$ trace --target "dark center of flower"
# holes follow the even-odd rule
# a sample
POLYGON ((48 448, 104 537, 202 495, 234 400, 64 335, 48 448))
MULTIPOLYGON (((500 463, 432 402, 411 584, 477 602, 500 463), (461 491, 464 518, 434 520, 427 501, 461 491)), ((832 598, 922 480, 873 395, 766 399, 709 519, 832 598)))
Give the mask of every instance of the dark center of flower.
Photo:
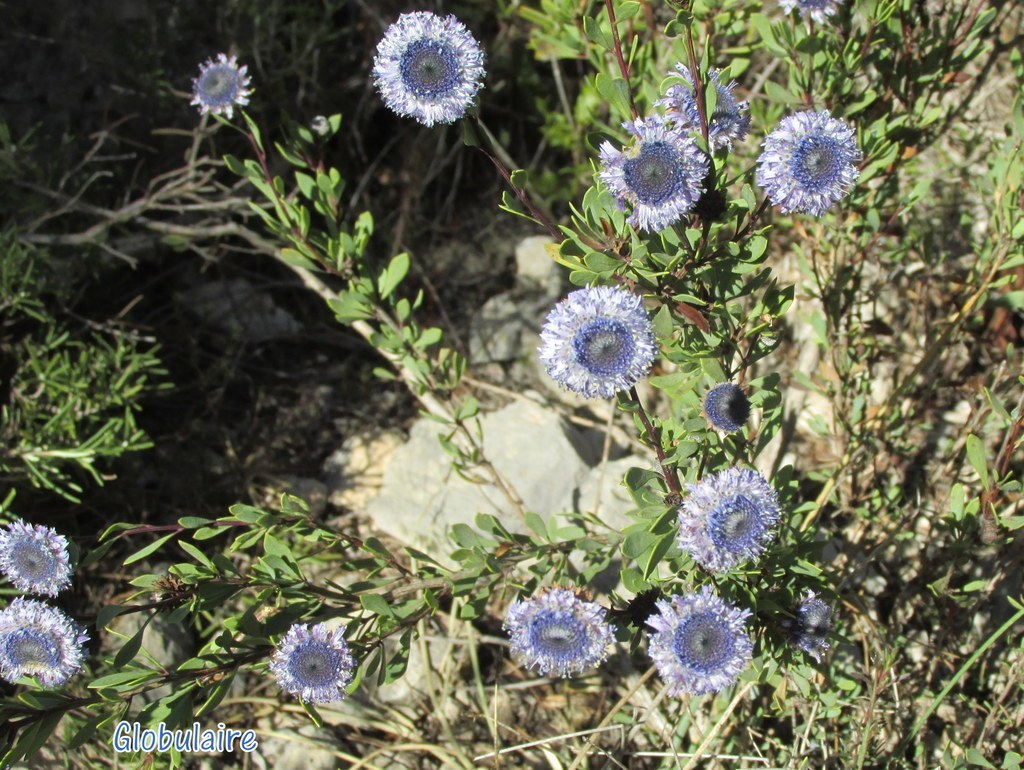
POLYGON ((233 103, 237 95, 240 85, 240 79, 236 70, 228 65, 220 64, 211 67, 201 74, 198 83, 198 91, 204 102, 213 105, 221 105, 233 103))
POLYGON ((720 548, 733 552, 742 551, 756 542, 764 529, 759 510, 755 503, 743 495, 734 495, 726 498, 713 508, 708 517, 709 532, 712 542, 720 548))
POLYGON ((530 625, 531 646, 542 654, 561 657, 577 649, 586 636, 586 624, 568 611, 549 611, 540 612, 530 625))
POLYGON ((658 205, 671 198, 679 189, 682 179, 680 157, 668 142, 656 141, 643 143, 637 156, 626 160, 623 166, 624 177, 627 185, 640 202, 649 205, 658 205))
POLYGON ((816 136, 807 136, 800 140, 792 156, 791 167, 793 175, 806 190, 817 191, 836 183, 841 171, 841 160, 839 151, 834 140, 828 137, 816 136))
POLYGON ((321 687, 331 684, 335 681, 340 664, 339 652, 323 642, 316 640, 311 640, 306 642, 295 651, 291 657, 290 666, 295 679, 304 686, 315 687, 321 687))
POLYGON ((42 544, 34 541, 16 543, 12 550, 12 561, 23 575, 31 579, 45 577, 49 571, 52 561, 52 556, 42 544))
POLYGON ((729 383, 717 386, 710 391, 706 401, 705 408, 711 422, 718 427, 730 430, 739 430, 749 417, 750 405, 748 398, 738 386, 729 383))
POLYGON ((823 602, 815 600, 799 609, 799 617, 801 632, 811 635, 822 636, 828 634, 831 629, 831 609, 823 602))
POLYGON ((31 672, 54 669, 60 664, 60 656, 58 647, 51 635, 38 629, 28 628, 23 628, 15 631, 8 637, 7 646, 8 658, 24 671, 31 672))
POLYGON ((720 669, 733 653, 734 642, 728 628, 711 612, 696 613, 682 622, 676 629, 672 644, 672 650, 681 664, 703 675, 711 674, 720 669))
POLYGON ((621 322, 603 318, 599 318, 588 323, 577 332, 573 339, 573 345, 577 362, 590 372, 597 375, 606 376, 622 373, 628 365, 634 354, 634 343, 627 327, 621 322))
POLYGON ((440 41, 430 40, 416 40, 409 44, 402 56, 399 65, 402 80, 406 87, 417 96, 423 98, 437 98, 445 96, 458 84, 459 72, 457 58, 449 46, 440 41))

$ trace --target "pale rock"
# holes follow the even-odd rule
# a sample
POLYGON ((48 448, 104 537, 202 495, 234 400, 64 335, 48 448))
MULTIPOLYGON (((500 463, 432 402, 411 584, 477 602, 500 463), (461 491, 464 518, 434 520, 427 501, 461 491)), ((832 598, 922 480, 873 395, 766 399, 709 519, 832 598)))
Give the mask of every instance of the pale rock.
POLYGON ((361 511, 380 490, 388 460, 403 443, 402 437, 394 432, 380 432, 372 434, 358 434, 345 439, 341 447, 327 458, 323 467, 329 502, 334 506, 347 510, 361 511))
POLYGON ((631 511, 635 510, 637 506, 623 482, 626 474, 632 468, 652 469, 651 459, 643 456, 627 456, 592 468, 580 485, 577 501, 577 509, 584 513, 596 513, 597 519, 614 531, 619 532, 634 521, 627 515, 631 511))
POLYGON ((470 326, 469 343, 469 361, 475 365, 497 362, 512 361, 519 357, 522 347, 522 339, 528 326, 527 320, 523 314, 521 303, 517 302, 510 293, 504 293, 489 298, 474 316, 470 326))
POLYGON ((533 287, 551 303, 562 294, 564 269, 554 261, 547 247, 553 243, 552 239, 546 236, 532 236, 522 240, 517 246, 515 252, 517 285, 524 287, 533 287))
POLYGON ((340 765, 341 760, 335 753, 340 749, 340 745, 329 730, 318 728, 310 722, 297 727, 278 727, 261 723, 258 734, 259 746, 250 756, 253 765, 261 770, 333 770, 340 765))
MULTIPOLYGON (((523 519, 499 488, 489 481, 485 469, 475 468, 470 471, 484 482, 471 483, 451 470, 451 457, 441 450, 437 437, 446 428, 433 420, 421 419, 411 428, 407 442, 392 454, 386 468, 380 493, 365 507, 374 527, 442 561, 453 548, 447 536, 454 523, 473 525, 478 513, 491 513, 512 531, 526 531, 523 519)), ((573 509, 574 492, 589 470, 578 450, 589 442, 579 429, 564 425, 555 412, 525 400, 517 400, 500 410, 480 416, 485 456, 522 499, 526 509, 544 516, 573 509)))

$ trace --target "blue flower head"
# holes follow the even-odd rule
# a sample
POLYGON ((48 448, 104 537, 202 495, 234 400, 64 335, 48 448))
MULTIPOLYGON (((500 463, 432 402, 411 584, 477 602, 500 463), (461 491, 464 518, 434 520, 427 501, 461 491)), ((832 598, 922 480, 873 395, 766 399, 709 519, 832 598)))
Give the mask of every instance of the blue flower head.
POLYGON ((273 655, 268 669, 274 674, 281 689, 309 703, 326 703, 343 700, 345 693, 345 688, 353 681, 356 664, 340 627, 331 628, 322 623, 311 627, 297 622, 288 631, 273 655))
POLYGON ((69 585, 72 572, 68 552, 68 540, 51 528, 41 525, 33 525, 20 521, 15 521, 0 531, 0 572, 21 592, 53 597, 69 585))
POLYGON ((830 648, 827 638, 832 628, 832 609, 812 591, 808 591, 796 610, 795 618, 786 621, 782 624, 789 630, 791 643, 813 657, 816 661, 820 661, 822 654, 830 648))
POLYGON ((657 602, 658 614, 651 617, 647 624, 655 630, 650 636, 648 650, 660 675, 667 685, 667 691, 670 696, 686 693, 694 695, 716 692, 733 683, 752 660, 752 640, 745 630, 744 621, 751 614, 749 610, 740 610, 713 594, 710 587, 706 586, 698 592, 657 602))
MULTIPOLYGON (((716 89, 716 104, 708 123, 709 133, 708 138, 712 149, 731 147, 733 141, 743 141, 749 129, 750 120, 747 101, 737 101, 733 93, 736 83, 721 84, 719 70, 708 71, 709 84, 716 89)), ((689 66, 677 62, 675 69, 686 83, 669 86, 664 97, 655 103, 665 108, 669 118, 678 125, 690 131, 700 131, 700 116, 689 66)))
POLYGON ((376 50, 373 71, 375 84, 388 108, 402 116, 411 117, 428 127, 438 123, 451 123, 462 117, 482 85, 485 55, 477 41, 461 22, 453 16, 441 17, 429 12, 420 11, 403 14, 386 31, 376 50))
POLYGON ((564 387, 588 398, 602 397, 608 398, 631 387, 648 372, 656 353, 656 348, 653 326, 640 298, 626 290, 610 287, 594 287, 575 290, 551 310, 541 331, 540 359, 550 376, 564 387))
POLYGON ((530 598, 514 602, 510 607, 503 627, 509 633, 511 651, 526 667, 538 669, 540 673, 568 677, 598 665, 607 657, 609 645, 615 640, 611 625, 606 621, 604 608, 596 603, 582 599, 574 591, 563 588, 555 588, 530 598))
POLYGON ((24 676, 34 676, 42 687, 55 687, 63 684, 83 667, 84 645, 89 638, 82 627, 59 610, 38 601, 19 597, 13 600, 0 614, 0 677, 13 684, 24 676))
POLYGON ((730 468, 711 475, 696 483, 687 484, 688 493, 678 510, 679 531, 677 537, 680 546, 699 564, 710 572, 724 572, 760 555, 774 536, 773 528, 781 518, 777 494, 763 476, 754 470, 743 468, 730 468))
POLYGON ((624 211, 627 203, 633 207, 628 222, 636 228, 645 231, 659 231, 673 224, 692 209, 702 194, 709 167, 708 159, 683 127, 668 123, 658 115, 622 124, 635 140, 621 151, 605 141, 600 148, 601 169, 597 176, 616 198, 624 211))
POLYGON ((764 149, 757 162, 756 183, 764 189, 769 199, 785 213, 801 212, 820 217, 827 209, 845 196, 858 177, 857 165, 863 156, 857 146, 853 129, 843 122, 832 117, 828 111, 811 112, 807 111, 787 116, 768 136, 763 145, 764 149))
POLYGON ((246 66, 238 66, 236 57, 219 53, 216 60, 210 59, 201 65, 199 76, 193 80, 193 98, 190 104, 198 106, 201 113, 224 114, 229 120, 233 115, 234 105, 243 106, 248 104, 252 90, 247 88, 250 82, 246 66))
POLYGON ((728 432, 740 431, 750 415, 750 402, 743 390, 735 384, 729 383, 722 383, 711 388, 705 396, 704 405, 705 413, 711 425, 717 429, 728 432))
POLYGON ((779 5, 786 13, 790 13, 795 9, 799 9, 802 18, 810 18, 819 24, 825 23, 827 19, 835 14, 843 0, 779 0, 779 5))

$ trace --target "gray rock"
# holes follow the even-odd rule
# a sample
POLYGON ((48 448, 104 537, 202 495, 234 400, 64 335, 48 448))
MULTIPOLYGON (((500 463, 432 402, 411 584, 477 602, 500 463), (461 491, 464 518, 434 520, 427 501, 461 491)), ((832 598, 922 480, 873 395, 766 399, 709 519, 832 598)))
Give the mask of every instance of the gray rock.
POLYGON ((389 459, 402 444, 402 438, 397 432, 381 432, 373 434, 357 434, 346 438, 341 447, 328 457, 323 467, 330 504, 342 509, 360 511, 364 509, 367 503, 377 495, 383 482, 383 474, 389 459))
POLYGON ((535 236, 524 239, 516 246, 516 284, 513 290, 492 297, 482 306, 471 322, 469 342, 470 362, 476 365, 494 362, 508 362, 529 354, 537 347, 535 339, 552 304, 560 298, 563 292, 563 271, 552 258, 546 247, 553 242, 545 236, 535 236))
POLYGON ((250 755, 254 766, 267 770, 333 770, 340 765, 340 759, 336 754, 340 745, 329 730, 318 728, 310 722, 297 727, 270 727, 270 734, 260 734, 258 749, 250 755))
MULTIPOLYGON (((472 525, 478 512, 496 515, 510 530, 525 531, 523 520, 500 490, 487 480, 482 469, 471 469, 473 474, 485 480, 482 484, 469 482, 451 470, 451 458, 441 450, 436 436, 445 428, 432 420, 421 419, 411 429, 408 441, 393 454, 384 473, 383 485, 378 496, 367 504, 366 511, 375 527, 443 561, 452 547, 447 535, 452 525, 459 523, 472 525)), ((520 496, 527 509, 543 516, 573 509, 574 492, 589 470, 573 443, 586 444, 588 439, 573 427, 564 425, 555 412, 526 401, 517 401, 495 412, 483 415, 480 419, 486 456, 520 496)))
POLYGON ((523 333, 529 330, 529 324, 523 314, 521 305, 517 303, 511 294, 506 293, 494 296, 487 300, 471 321, 469 340, 469 359, 474 365, 495 362, 513 361, 521 355, 523 333))
POLYGON ((428 699, 432 682, 435 690, 441 689, 441 670, 453 653, 453 646, 450 640, 436 637, 432 637, 421 644, 419 639, 414 639, 409 651, 409 659, 405 673, 396 681, 375 689, 375 698, 381 702, 399 705, 408 705, 428 699))
POLYGON ((562 294, 564 269, 555 262, 547 247, 554 243, 548 236, 534 236, 523 239, 517 246, 515 252, 517 286, 531 290, 551 303, 562 294))
POLYGON ((205 283, 175 295, 187 308, 205 322, 247 342, 260 342, 301 332, 302 326, 295 318, 275 304, 269 294, 259 289, 245 279, 238 278, 205 283))
POLYGON ((636 509, 636 505, 623 482, 626 474, 631 468, 652 468, 651 458, 641 456, 629 456, 598 465, 591 469, 580 485, 577 500, 577 511, 595 514, 597 519, 609 528, 618 532, 633 522, 627 514, 636 509))

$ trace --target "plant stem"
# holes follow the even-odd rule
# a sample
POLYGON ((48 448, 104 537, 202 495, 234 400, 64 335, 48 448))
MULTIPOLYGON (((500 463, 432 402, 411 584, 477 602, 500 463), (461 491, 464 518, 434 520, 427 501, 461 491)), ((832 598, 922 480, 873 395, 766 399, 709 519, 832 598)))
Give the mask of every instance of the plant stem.
POLYGON ((636 120, 639 116, 635 103, 632 88, 630 82, 630 75, 628 67, 623 55, 620 38, 618 33, 615 13, 612 0, 605 0, 605 5, 610 23, 613 40, 614 51, 620 72, 623 78, 626 82, 627 90, 632 118, 636 120))
POLYGON ((468 120, 477 141, 477 146, 490 160, 511 190, 515 193, 520 202, 529 213, 532 218, 544 227, 556 242, 562 242, 563 234, 547 215, 541 211, 530 199, 526 191, 513 183, 511 173, 504 163, 490 150, 484 144, 485 139, 489 141, 489 136, 477 117, 473 114, 468 120))
POLYGON ((640 400, 635 385, 630 390, 630 398, 637 404, 638 414, 646 432, 649 441, 657 456, 664 481, 671 494, 681 495, 681 488, 675 466, 667 462, 665 451, 661 444, 660 433, 652 424, 640 400))

